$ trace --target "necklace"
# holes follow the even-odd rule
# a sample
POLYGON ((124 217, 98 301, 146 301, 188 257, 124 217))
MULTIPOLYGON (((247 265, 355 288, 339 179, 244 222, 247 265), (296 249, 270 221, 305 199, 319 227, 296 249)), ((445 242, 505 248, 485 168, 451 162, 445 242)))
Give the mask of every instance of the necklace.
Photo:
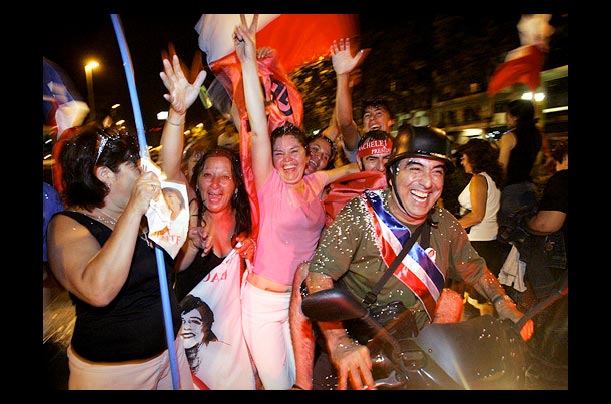
POLYGON ((92 217, 93 218, 107 225, 112 226, 113 229, 116 224, 117 219, 115 219, 110 216, 100 209, 98 207, 98 212, 99 212, 104 216, 92 217))
MULTIPOLYGON (((105 212, 98 208, 97 211, 102 214, 96 216, 91 214, 87 212, 81 212, 92 219, 104 224, 112 230, 114 230, 114 226, 116 225, 117 219, 112 218, 111 216, 105 213, 105 212)), ((141 229, 139 237, 145 241, 149 247, 153 247, 152 242, 148 238, 147 233, 145 229, 141 229)))
POLYGON ((106 214, 101 210, 97 209, 103 216, 97 215, 97 216, 85 211, 80 213, 84 214, 90 218, 102 223, 106 225, 110 228, 113 229, 116 224, 116 219, 115 219, 110 216, 106 214))

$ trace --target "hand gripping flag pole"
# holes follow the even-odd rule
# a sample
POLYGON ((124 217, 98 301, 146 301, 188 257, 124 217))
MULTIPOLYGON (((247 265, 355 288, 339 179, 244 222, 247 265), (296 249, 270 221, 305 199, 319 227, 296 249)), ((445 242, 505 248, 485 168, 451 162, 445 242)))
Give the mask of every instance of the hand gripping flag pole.
MULTIPOLYGON (((127 78, 138 138, 141 157, 149 157, 144 128, 135 82, 133 69, 130 54, 126 42, 120 18, 115 14, 111 14, 111 18, 118 42, 127 78)), ((155 250, 160 286, 164 320, 173 386, 176 391, 179 387, 179 379, 177 371, 176 358, 176 353, 174 347, 173 325, 169 299, 169 295, 163 251, 160 247, 156 246, 155 250)))

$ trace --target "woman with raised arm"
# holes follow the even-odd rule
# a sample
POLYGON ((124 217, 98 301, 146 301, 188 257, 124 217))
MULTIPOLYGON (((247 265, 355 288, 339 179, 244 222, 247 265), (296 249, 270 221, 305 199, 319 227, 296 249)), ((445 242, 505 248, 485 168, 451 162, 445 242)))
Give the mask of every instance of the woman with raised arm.
MULTIPOLYGON (((234 248, 243 260, 241 268, 246 268, 245 260, 252 261, 256 246, 254 241, 247 237, 252 230, 250 206, 243 179, 238 155, 235 151, 221 146, 213 146, 202 154, 193 166, 189 184, 195 195, 190 204, 191 215, 189 237, 176 258, 176 267, 177 275, 174 287, 180 302, 206 277, 221 264, 234 248)), ((163 59, 164 71, 159 74, 168 92, 164 97, 171 103, 168 118, 164 126, 161 139, 162 155, 161 166, 169 180, 184 181, 185 176, 180 167, 181 161, 185 115, 187 110, 198 97, 200 87, 205 77, 205 71, 200 72, 192 84, 188 82, 181 68, 178 56, 173 55, 171 64, 168 59, 163 59)), ((227 374, 223 377, 216 377, 226 369, 221 366, 208 370, 215 373, 215 377, 203 381, 212 389, 255 389, 255 380, 253 370, 248 366, 228 363, 227 374)), ((226 299, 239 299, 239 287, 228 289, 226 299)), ((198 296, 207 300, 208 296, 198 296)), ((237 328, 236 333, 242 333, 237 328)))
POLYGON ((295 381, 295 367, 288 320, 288 312, 292 280, 299 263, 311 259, 325 224, 325 215, 322 200, 325 185, 346 174, 359 171, 356 163, 329 170, 317 171, 304 177, 304 172, 307 162, 306 140, 304 131, 288 122, 274 129, 270 136, 266 117, 264 99, 258 76, 255 36, 258 18, 256 13, 251 23, 247 24, 245 16, 241 14, 241 24, 234 29, 233 38, 237 56, 241 64, 245 100, 251 132, 251 152, 252 166, 260 213, 258 245, 253 264, 242 291, 243 307, 242 321, 246 340, 265 389, 289 389, 295 381))

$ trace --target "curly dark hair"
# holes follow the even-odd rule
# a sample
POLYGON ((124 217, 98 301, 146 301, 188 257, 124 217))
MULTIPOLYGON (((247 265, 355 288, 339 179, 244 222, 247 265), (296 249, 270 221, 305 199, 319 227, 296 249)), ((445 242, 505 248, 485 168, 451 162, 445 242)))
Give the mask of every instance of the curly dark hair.
POLYGON ((478 174, 482 172, 486 172, 496 184, 497 188, 502 189, 504 178, 502 167, 498 161, 499 151, 490 141, 484 139, 472 138, 466 143, 458 147, 457 152, 467 156, 470 165, 474 174, 478 174))
POLYGON ((200 193, 198 183, 199 177, 205 165, 206 160, 211 157, 225 157, 231 162, 231 175, 236 187, 236 193, 231 199, 230 203, 235 212, 236 217, 235 232, 237 234, 241 233, 250 234, 252 229, 251 212, 250 204, 248 195, 242 175, 241 165, 237 153, 230 149, 222 146, 216 146, 207 151, 198 161, 193 168, 191 180, 191 186, 197 190, 198 212, 198 216, 200 223, 203 219, 204 213, 207 209, 200 193))
POLYGON ((95 166, 105 166, 114 172, 119 172, 121 164, 130 163, 137 167, 140 159, 138 142, 136 137, 122 131, 101 127, 95 121, 79 128, 78 133, 64 143, 59 154, 58 159, 62 174, 62 197, 64 206, 89 210, 104 207, 104 197, 109 193, 108 187, 95 176, 95 166))

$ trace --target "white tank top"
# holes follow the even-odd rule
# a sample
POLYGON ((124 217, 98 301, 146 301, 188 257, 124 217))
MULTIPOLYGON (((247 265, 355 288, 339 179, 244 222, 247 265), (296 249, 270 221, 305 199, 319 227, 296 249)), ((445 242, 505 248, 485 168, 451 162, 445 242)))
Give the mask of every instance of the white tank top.
MULTIPOLYGON (((479 173, 484 176, 487 182, 487 187, 486 210, 482 222, 471 227, 468 234, 470 241, 488 241, 495 240, 498 230, 497 213, 500 207, 500 200, 501 192, 492 179, 486 172, 479 173)), ((461 208, 471 210, 472 208, 470 190, 470 181, 457 198, 461 208)))

